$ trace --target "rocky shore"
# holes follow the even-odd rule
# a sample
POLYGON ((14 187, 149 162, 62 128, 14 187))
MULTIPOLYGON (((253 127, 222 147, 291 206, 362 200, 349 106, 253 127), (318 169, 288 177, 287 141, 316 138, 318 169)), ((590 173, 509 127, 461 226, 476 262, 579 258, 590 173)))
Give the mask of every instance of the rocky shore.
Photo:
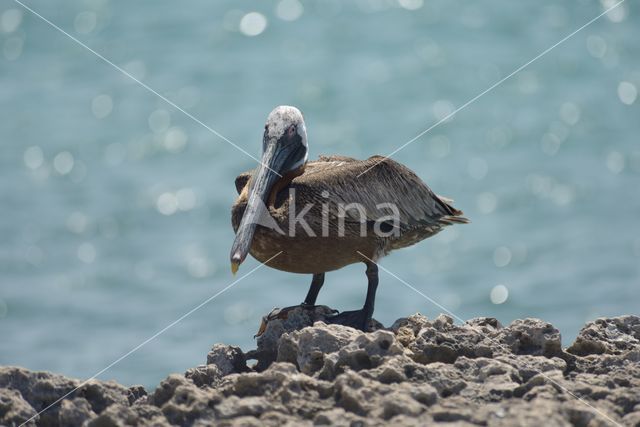
POLYGON ((477 318, 460 325, 444 314, 432 320, 418 314, 396 321, 392 326, 367 333, 321 322, 330 309, 318 306, 315 310, 298 308, 272 317, 257 341, 258 349, 244 354, 240 348, 217 344, 208 352, 207 363, 180 374, 171 374, 150 393, 140 386, 126 387, 116 383, 93 380, 85 383, 64 376, 14 367, 0 367, 0 426, 19 426, 65 394, 69 396, 25 424, 44 426, 90 426, 179 425, 264 426, 335 425, 343 426, 426 425, 441 423, 459 426, 481 425, 496 426, 602 426, 619 425, 640 426, 640 318, 633 315, 599 320, 586 324, 573 344, 562 349, 559 331, 550 324, 536 319, 517 320, 504 328, 495 318, 477 318))

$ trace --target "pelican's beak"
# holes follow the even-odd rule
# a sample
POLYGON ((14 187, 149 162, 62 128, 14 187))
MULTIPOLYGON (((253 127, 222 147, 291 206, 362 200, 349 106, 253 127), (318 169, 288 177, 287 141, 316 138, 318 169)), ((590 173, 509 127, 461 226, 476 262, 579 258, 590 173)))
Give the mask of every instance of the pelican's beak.
POLYGON ((235 276, 239 268, 240 263, 236 262, 232 260, 231 263, 231 270, 233 275, 235 276))
POLYGON ((261 164, 251 180, 247 205, 233 244, 230 255, 232 273, 235 274, 249 252, 256 227, 260 223, 264 215, 270 215, 266 206, 269 195, 273 186, 278 180, 286 169, 290 151, 286 147, 281 148, 276 139, 265 140, 261 164))

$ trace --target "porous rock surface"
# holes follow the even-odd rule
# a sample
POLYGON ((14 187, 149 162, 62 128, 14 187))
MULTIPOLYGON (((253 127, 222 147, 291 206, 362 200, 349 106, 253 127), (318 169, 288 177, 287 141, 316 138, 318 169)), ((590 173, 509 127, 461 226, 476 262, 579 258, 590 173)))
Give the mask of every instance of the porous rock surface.
POLYGON ((206 426, 309 426, 313 425, 368 426, 397 425, 418 426, 442 423, 455 426, 485 425, 490 426, 600 426, 619 425, 640 426, 640 318, 632 315, 588 322, 570 348, 562 349, 559 332, 552 325, 537 319, 517 320, 505 328, 493 318, 477 318, 460 325, 444 314, 433 320, 418 314, 396 321, 391 327, 366 333, 343 326, 315 322, 327 311, 320 307, 315 310, 295 309, 284 319, 271 320, 257 342, 258 349, 245 354, 237 347, 215 344, 207 358, 207 364, 168 376, 152 393, 139 386, 125 387, 113 382, 91 381, 86 383, 58 375, 12 367, 0 367, 0 425, 81 426, 206 426), (37 415, 63 395, 65 399, 37 415))

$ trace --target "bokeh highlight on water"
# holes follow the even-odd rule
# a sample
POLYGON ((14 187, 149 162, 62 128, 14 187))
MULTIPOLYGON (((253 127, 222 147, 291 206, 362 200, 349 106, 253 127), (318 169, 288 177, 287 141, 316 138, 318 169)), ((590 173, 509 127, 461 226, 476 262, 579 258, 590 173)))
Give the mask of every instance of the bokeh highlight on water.
MULTIPOLYGON (((11 1, 0 0, 1 197, 0 242, 0 362, 87 378, 231 282, 227 255, 233 238, 229 217, 236 175, 255 166, 254 161, 11 1)), ((418 173, 436 192, 454 198, 473 224, 450 228, 430 240, 385 258, 382 265, 461 317, 495 316, 505 323, 520 317, 541 317, 560 328, 566 344, 587 319, 638 312, 640 260, 640 178, 640 43, 638 3, 629 0, 394 156, 418 173)), ((222 2, 124 2, 89 0, 57 3, 29 0, 28 5, 255 156, 260 154, 262 127, 268 112, 278 104, 296 105, 306 114, 311 156, 334 153, 362 158, 388 153, 615 3, 610 1, 469 2, 436 0, 222 2)), ((167 375, 204 362, 204 356, 212 343, 223 342, 251 349, 260 318, 274 307, 300 303, 312 278, 263 268, 254 273, 99 377, 152 386, 167 375)), ((375 317, 385 323, 418 311, 433 318, 442 311, 382 271, 375 317)), ((356 309, 365 294, 364 266, 357 265, 329 274, 318 302, 340 309, 356 309)), ((240 274, 258 265, 249 259, 240 274)))

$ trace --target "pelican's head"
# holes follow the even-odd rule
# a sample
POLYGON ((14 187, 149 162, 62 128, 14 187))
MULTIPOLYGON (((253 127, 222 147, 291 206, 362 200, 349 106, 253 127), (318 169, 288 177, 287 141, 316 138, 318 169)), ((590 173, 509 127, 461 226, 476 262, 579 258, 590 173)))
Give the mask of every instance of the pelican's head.
POLYGON ((263 143, 262 166, 268 166, 272 168, 272 172, 276 172, 281 175, 299 168, 306 162, 308 151, 306 127, 302 113, 296 107, 288 106, 279 106, 274 109, 267 118, 263 139, 263 143), (276 160, 273 166, 265 162, 272 160, 266 157, 271 147, 274 151, 273 156, 281 157, 280 161, 276 160))
POLYGON ((265 126, 263 140, 261 164, 251 180, 248 202, 231 250, 231 267, 234 274, 245 259, 250 249, 256 226, 274 184, 281 178, 287 174, 298 170, 304 166, 307 160, 308 150, 306 128, 302 114, 297 108, 290 106, 278 106, 268 116, 265 126))

